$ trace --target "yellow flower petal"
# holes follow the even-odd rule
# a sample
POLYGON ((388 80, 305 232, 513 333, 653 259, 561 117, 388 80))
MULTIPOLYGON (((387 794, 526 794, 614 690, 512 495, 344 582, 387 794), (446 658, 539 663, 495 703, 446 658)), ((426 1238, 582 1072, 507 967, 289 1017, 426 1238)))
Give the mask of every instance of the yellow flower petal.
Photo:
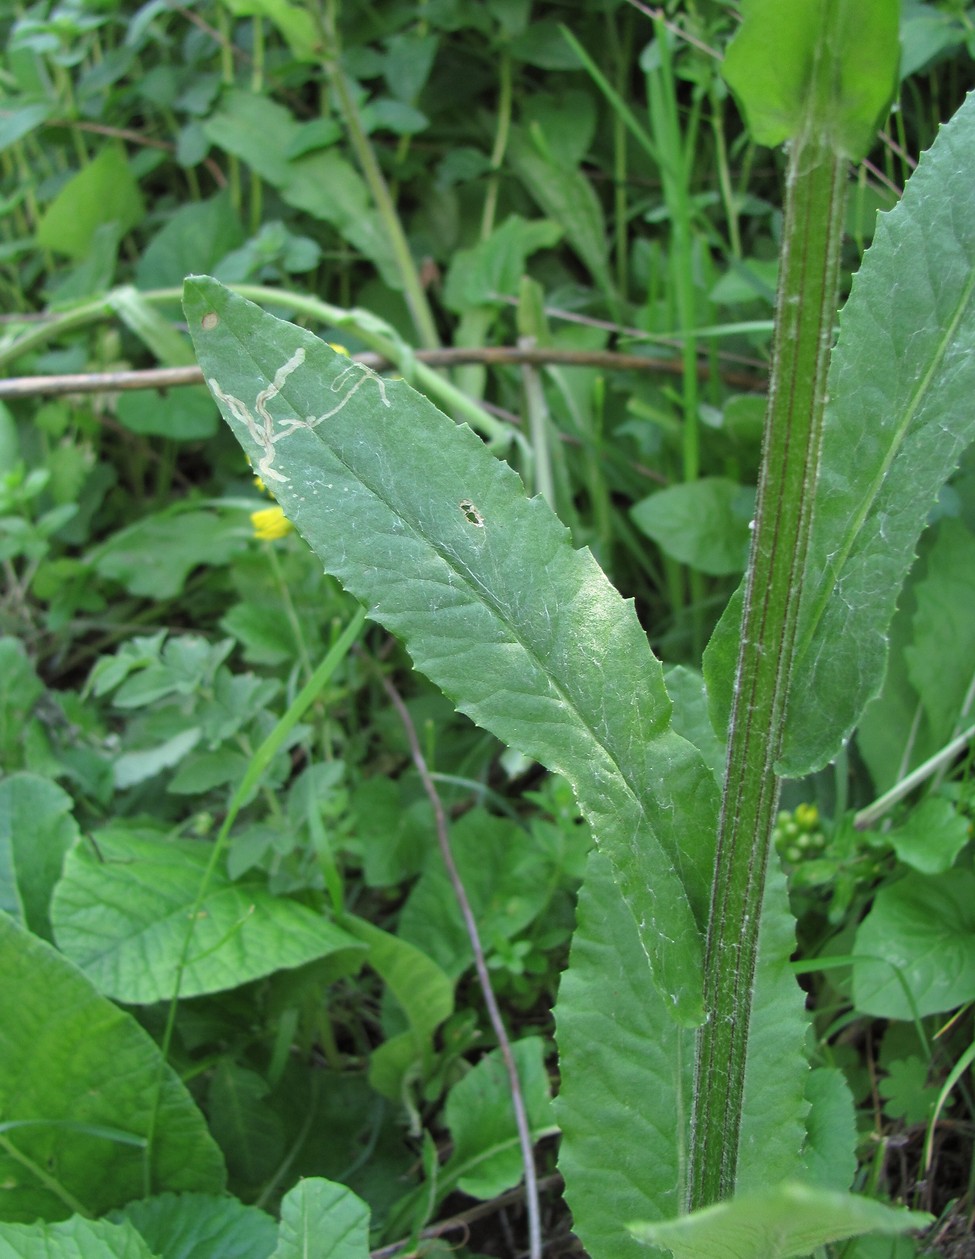
POLYGON ((292 530, 293 526, 279 506, 275 506, 258 510, 251 513, 251 521, 255 537, 262 540, 274 540, 285 536, 292 530))
POLYGON ((345 346, 338 343, 328 342, 327 344, 337 353, 347 357, 351 357, 350 351, 345 346))

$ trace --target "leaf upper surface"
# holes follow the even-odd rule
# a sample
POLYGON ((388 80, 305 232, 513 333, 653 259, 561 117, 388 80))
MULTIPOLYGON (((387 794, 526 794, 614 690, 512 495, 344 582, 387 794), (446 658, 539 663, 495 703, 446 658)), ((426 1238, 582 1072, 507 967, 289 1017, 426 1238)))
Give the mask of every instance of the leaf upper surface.
POLYGON ((314 336, 278 321, 206 277, 187 280, 185 306, 201 364, 226 418, 288 515, 334 574, 369 607, 370 614, 406 641, 415 662, 475 722, 569 779, 597 838, 610 856, 658 982, 676 1016, 693 1025, 702 1018, 700 926, 706 914, 717 803, 716 786, 696 749, 669 730, 670 703, 656 662, 630 603, 624 603, 588 552, 573 550, 567 531, 541 499, 528 499, 518 475, 493 457, 469 428, 455 425, 404 383, 383 381, 335 354, 314 336))
MULTIPOLYGON (((170 998, 176 989, 177 972, 191 912, 211 854, 208 844, 142 837, 118 828, 98 833, 98 853, 87 843, 76 846, 66 859, 64 875, 55 892, 52 915, 58 947, 87 973, 103 993, 128 1003, 149 1003, 170 998)), ((178 990, 183 997, 229 989, 280 969, 287 969, 343 949, 362 950, 358 941, 302 904, 270 893, 260 881, 232 883, 223 873, 213 873, 195 923, 189 958, 178 990)))
POLYGON ((4 1138, 20 1157, 0 1152, 0 1179, 4 1183, 3 1214, 9 1220, 62 1219, 66 1214, 65 1193, 95 1215, 144 1194, 144 1140, 153 1122, 153 1098, 158 1082, 161 1089, 153 1163, 155 1188, 221 1193, 225 1180, 224 1162, 199 1110, 174 1072, 160 1062, 159 1049, 135 1019, 98 994, 89 980, 62 955, 0 913, 0 1111, 4 1138))

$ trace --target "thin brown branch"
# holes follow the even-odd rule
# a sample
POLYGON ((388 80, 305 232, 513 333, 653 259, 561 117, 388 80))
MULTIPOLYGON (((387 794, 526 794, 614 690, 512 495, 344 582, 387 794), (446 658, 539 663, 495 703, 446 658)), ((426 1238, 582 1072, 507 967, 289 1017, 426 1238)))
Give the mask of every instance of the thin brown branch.
MULTIPOLYGON (((470 1225, 520 1201, 522 1193, 516 1188, 487 1201, 478 1203, 465 1211, 424 1229, 419 1234, 419 1240, 432 1240, 456 1231, 468 1232, 470 1225)), ((411 1244, 407 1238, 370 1251, 370 1259, 409 1259, 418 1252, 405 1250, 411 1244)), ((540 1192, 562 1188, 561 1173, 555 1172, 540 1181, 538 1187, 540 1192)))
MULTIPOLYGON (((612 371, 639 371, 675 376, 682 376, 683 366, 678 360, 609 351, 594 351, 545 347, 498 347, 449 348, 414 352, 418 360, 435 367, 447 367, 470 363, 492 366, 541 366, 594 367, 612 371)), ((202 371, 196 366, 42 376, 15 377, 0 382, 0 399, 106 392, 120 392, 137 389, 166 389, 204 383, 202 371)), ((758 373, 722 371, 722 380, 734 387, 760 393, 765 387, 765 381, 758 373)), ((394 365, 374 352, 355 354, 354 359, 378 371, 394 365)), ((699 377, 705 379, 711 374, 708 366, 703 363, 698 366, 699 377)))
POLYGON ((689 33, 684 27, 668 19, 663 8, 652 8, 638 0, 628 0, 632 7, 648 18, 661 21, 665 28, 677 37, 717 61, 723 60, 723 54, 689 33))
POLYGON ((498 1042, 508 1077, 525 1175, 525 1195, 529 1227, 529 1259, 542 1259, 542 1246, 539 1195, 530 1125, 521 1084, 510 1041, 493 990, 476 920, 453 856, 445 810, 426 763, 415 727, 405 704, 394 685, 382 674, 382 684, 402 723, 410 746, 411 756, 433 810, 439 847, 464 923, 474 956, 475 968, 491 1024, 498 1042))
MULTIPOLYGON (((56 119, 49 119, 44 125, 48 127, 64 127, 123 140, 137 146, 157 148, 173 154, 176 150, 176 145, 171 141, 150 137, 141 132, 132 129, 115 127, 104 124, 76 120, 56 119)), ((210 173, 218 187, 223 188, 227 186, 227 178, 216 160, 208 155, 202 163, 210 173)))

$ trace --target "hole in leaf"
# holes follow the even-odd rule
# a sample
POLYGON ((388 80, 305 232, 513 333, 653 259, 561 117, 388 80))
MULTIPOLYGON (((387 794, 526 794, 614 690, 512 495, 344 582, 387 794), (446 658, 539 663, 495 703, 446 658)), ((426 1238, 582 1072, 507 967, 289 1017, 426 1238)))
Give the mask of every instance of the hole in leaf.
POLYGON ((461 500, 459 505, 461 510, 464 514, 467 522, 479 528, 484 528, 484 518, 473 503, 469 499, 461 500))

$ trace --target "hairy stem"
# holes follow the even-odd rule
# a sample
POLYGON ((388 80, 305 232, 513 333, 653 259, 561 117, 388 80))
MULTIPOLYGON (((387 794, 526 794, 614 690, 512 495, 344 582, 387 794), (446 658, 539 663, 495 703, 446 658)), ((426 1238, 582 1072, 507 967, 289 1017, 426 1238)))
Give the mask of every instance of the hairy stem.
POLYGON ((761 909, 779 785, 774 767, 780 751, 811 522, 812 495, 818 470, 827 369, 834 321, 847 165, 812 135, 796 141, 790 156, 773 362, 752 551, 747 577, 729 742, 726 784, 717 844, 716 869, 705 959, 705 1005, 709 1019, 701 1030, 693 1102, 688 1206, 693 1210, 730 1196, 734 1192, 761 909))

